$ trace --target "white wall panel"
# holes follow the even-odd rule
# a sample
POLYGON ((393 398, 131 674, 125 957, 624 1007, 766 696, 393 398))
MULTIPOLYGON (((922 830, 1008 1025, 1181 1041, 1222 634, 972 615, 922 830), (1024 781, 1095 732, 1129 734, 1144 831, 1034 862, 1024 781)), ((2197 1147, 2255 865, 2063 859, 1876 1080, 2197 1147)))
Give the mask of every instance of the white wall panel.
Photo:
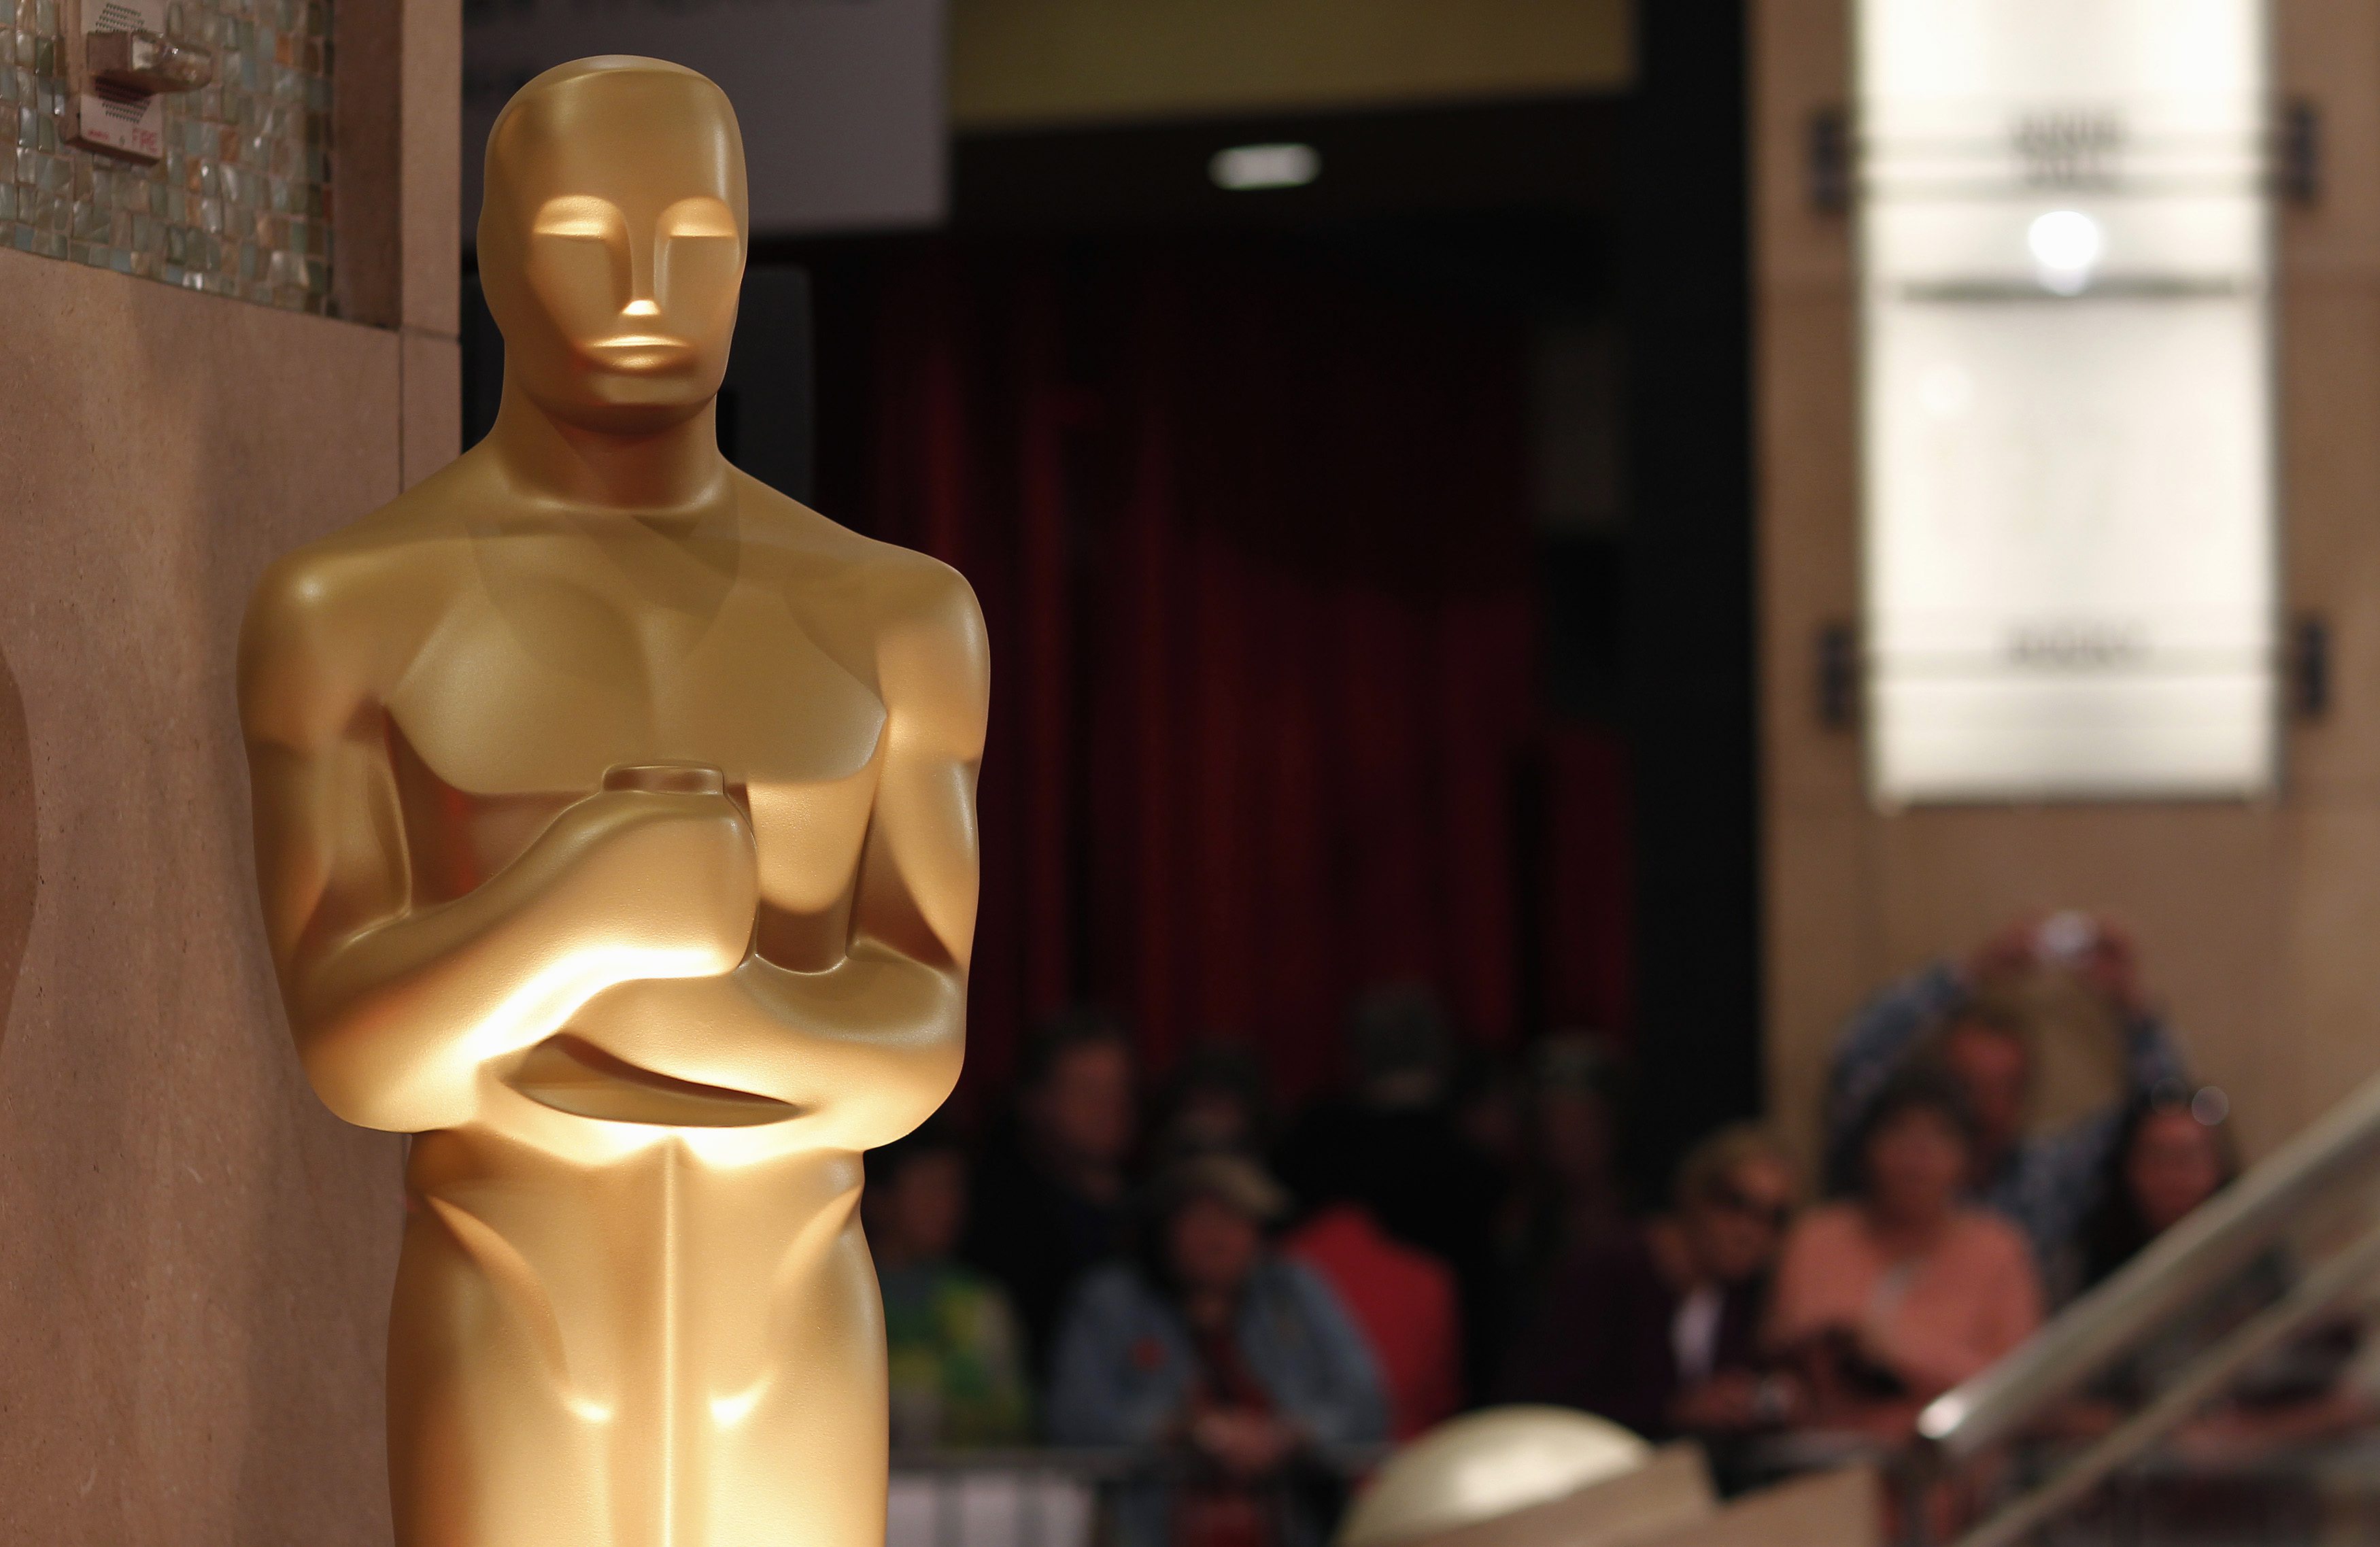
POLYGON ((1864 598, 1871 791, 1881 802, 2259 794, 2276 780, 2275 523, 2264 24, 2260 0, 1860 0, 1857 8, 1864 598))

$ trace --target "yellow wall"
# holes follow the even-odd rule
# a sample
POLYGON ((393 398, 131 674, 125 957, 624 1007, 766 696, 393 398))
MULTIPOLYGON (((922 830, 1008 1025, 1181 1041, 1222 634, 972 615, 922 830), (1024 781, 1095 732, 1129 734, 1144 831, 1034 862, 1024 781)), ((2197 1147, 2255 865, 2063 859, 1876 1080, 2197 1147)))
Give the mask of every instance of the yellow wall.
POLYGON ((2277 0, 2275 21, 2281 94, 2313 98, 2325 115, 2325 198, 2281 218, 2280 340, 2287 611, 2325 615, 2335 649, 2334 705, 2327 719, 2290 729, 2286 794, 2271 806, 2148 804, 1876 812, 1864 798, 1857 737, 1819 727, 1813 712, 1815 630, 1857 615, 1852 274, 1847 221, 1809 208, 1804 179, 1808 115, 1849 91, 1845 0, 1755 0, 1755 308, 1767 1010, 1772 1093, 1780 1122, 1808 1140, 1827 1049, 1844 1011, 1888 975, 1970 944, 2016 911, 2071 905, 2127 919, 2202 1075, 2231 1090, 2248 1149, 2265 1151, 2380 1066, 2380 0, 2277 0))
POLYGON ((954 0, 950 13, 953 125, 961 130, 1480 99, 1617 89, 1629 79, 1630 58, 1627 0, 954 0))

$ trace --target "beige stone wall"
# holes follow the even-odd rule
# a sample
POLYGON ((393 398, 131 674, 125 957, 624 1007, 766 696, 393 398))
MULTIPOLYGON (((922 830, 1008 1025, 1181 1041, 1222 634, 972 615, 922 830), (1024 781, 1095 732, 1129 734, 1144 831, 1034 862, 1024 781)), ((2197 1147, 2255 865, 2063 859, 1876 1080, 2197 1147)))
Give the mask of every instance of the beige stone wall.
POLYGON ((318 1106, 290 1053, 259 932, 231 670, 246 593, 270 557, 382 503, 457 450, 453 161, 459 15, 450 1, 409 7, 404 54, 382 54, 397 149, 386 170, 410 176, 405 216, 382 233, 390 245, 419 224, 446 232, 387 261, 388 326, 327 321, 5 250, 0 257, 0 1541, 61 1547, 377 1543, 388 1540, 380 1368, 400 1213, 397 1139, 346 1128, 318 1106))
POLYGON ((2325 719, 2291 727, 2286 793, 2272 806, 2149 804, 1876 812, 1864 799, 1856 735, 1822 729, 1814 712, 1816 629, 1857 615, 1852 298, 1848 222, 1809 207, 1804 151, 1810 114, 1845 102, 1849 56, 1845 0, 1758 0, 1753 8, 1757 431, 1768 1032, 1773 1099, 1780 1122, 1808 1143, 1826 1053, 1840 1017, 1872 986, 2026 909, 2080 906, 2121 916, 2140 935, 2148 973, 2182 1030, 2203 1075, 2232 1090, 2246 1147, 2260 1152, 2380 1067, 2380 4, 2373 0, 2275 0, 2281 89, 2320 104, 2327 155, 2322 201, 2281 220, 2280 333, 2287 612, 2327 617, 2335 649, 2335 703, 2325 719))

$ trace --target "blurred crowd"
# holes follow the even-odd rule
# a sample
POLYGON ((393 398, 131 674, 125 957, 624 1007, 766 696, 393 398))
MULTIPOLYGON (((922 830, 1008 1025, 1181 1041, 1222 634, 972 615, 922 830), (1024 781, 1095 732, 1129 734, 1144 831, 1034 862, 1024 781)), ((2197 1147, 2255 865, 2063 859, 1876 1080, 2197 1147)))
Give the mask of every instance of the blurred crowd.
MULTIPOLYGON (((1616 1162, 1627 1110, 1624 1062, 1607 1041, 1578 1031, 1543 1035, 1508 1063, 1466 1052, 1427 992, 1382 988, 1348 1014, 1343 1088, 1284 1115, 1252 1049, 1221 1040, 1191 1050, 1152 1088, 1123 1025, 1094 1012, 1067 1013, 1035 1029, 1004 1111, 971 1139, 939 1122, 868 1158, 863 1217, 883 1285, 895 1447, 1133 1446, 1172 1457, 1168 1485, 1125 1504, 1123 1535, 1202 1547, 1292 1547, 1319 1539, 1340 1473, 1326 1457, 1416 1433, 1464 1407, 1496 1402, 1553 1402, 1603 1416, 1649 1437, 1700 1437, 1720 1467, 1791 1430, 1900 1440, 1925 1404, 2018 1347, 2053 1309, 2104 1280, 2225 1186, 2237 1171, 2220 1092, 2193 1086, 2177 1044, 2143 990, 2130 940, 2110 922, 2069 913, 2011 925, 1971 954, 1886 987, 1850 1017, 1832 1053, 1816 1187, 1759 1126, 1731 1126, 1694 1142, 1651 1210, 1633 1210, 1616 1162), (2102 1045, 2109 1086, 2058 1124, 2037 1121, 2045 1037, 2102 1045)), ((2363 1420, 2365 1405, 2344 1380, 2352 1336, 2293 1348, 2197 1426, 2200 1441, 2307 1434, 2363 1420)), ((2106 1428, 2187 1360, 2288 1291, 2292 1268, 2272 1254, 2176 1322, 2059 1419, 2076 1433, 2106 1428)))

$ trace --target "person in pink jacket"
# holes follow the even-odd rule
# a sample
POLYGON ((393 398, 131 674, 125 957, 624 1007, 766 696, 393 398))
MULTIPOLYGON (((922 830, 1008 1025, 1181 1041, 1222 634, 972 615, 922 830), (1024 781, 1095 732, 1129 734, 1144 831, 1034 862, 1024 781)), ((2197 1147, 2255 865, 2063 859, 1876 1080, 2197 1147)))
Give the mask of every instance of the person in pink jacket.
POLYGON ((2042 1320, 2043 1296, 2030 1247, 2017 1228, 1993 1213, 1962 1203, 1975 1161, 1974 1124, 1960 1085, 1944 1072, 1921 1066, 1898 1076, 1872 1104, 1858 1137, 1859 1189, 1853 1198, 1806 1213, 1788 1237, 1778 1270, 1767 1341, 1773 1353, 1799 1367, 1811 1386, 1813 1424, 1904 1436, 1922 1405, 1988 1367, 2030 1337, 2042 1320))

